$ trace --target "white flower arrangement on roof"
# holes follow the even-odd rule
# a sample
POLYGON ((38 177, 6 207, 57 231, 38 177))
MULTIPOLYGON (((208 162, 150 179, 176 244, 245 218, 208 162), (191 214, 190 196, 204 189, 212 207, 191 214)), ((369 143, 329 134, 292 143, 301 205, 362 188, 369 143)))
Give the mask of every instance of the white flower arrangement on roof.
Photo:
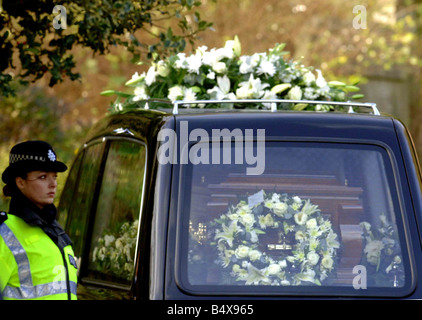
MULTIPOLYGON (((305 66, 296 61, 286 59, 288 52, 284 51, 285 44, 278 44, 267 52, 250 55, 241 55, 241 44, 236 36, 235 39, 227 41, 224 47, 210 50, 205 46, 200 47, 190 55, 179 53, 164 60, 152 63, 147 71, 140 74, 136 72, 126 84, 133 89, 132 93, 123 93, 112 90, 103 91, 103 95, 117 94, 118 98, 114 105, 115 111, 122 110, 133 102, 149 99, 167 99, 171 101, 182 100, 186 101, 207 100, 264 99, 316 100, 331 101, 342 101, 361 98, 358 94, 348 97, 348 93, 359 91, 358 87, 337 81, 327 82, 320 70, 305 66), (120 100, 121 97, 127 99, 123 104, 120 100)), ((316 110, 326 111, 330 110, 330 106, 324 105, 315 105, 298 104, 285 107, 300 110, 316 110)), ((269 103, 265 104, 253 108, 269 108, 269 103)), ((203 104, 197 104, 190 107, 203 107, 203 104)))
POLYGON ((309 200, 303 200, 296 196, 290 198, 287 194, 267 193, 261 190, 262 198, 253 204, 242 201, 229 208, 228 212, 215 220, 214 244, 218 250, 218 264, 228 271, 233 280, 248 285, 276 285, 286 286, 309 285, 320 285, 328 278, 335 268, 336 252, 341 247, 330 221, 324 218, 317 205, 312 204, 309 200))

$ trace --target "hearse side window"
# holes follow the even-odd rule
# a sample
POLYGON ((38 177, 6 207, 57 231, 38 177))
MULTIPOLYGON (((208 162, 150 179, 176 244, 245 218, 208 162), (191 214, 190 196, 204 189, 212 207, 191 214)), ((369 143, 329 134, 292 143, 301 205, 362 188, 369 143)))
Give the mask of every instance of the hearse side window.
POLYGON ((86 148, 83 152, 79 154, 72 169, 60 200, 59 211, 60 221, 66 221, 66 229, 73 242, 73 248, 77 257, 81 258, 86 241, 88 222, 90 215, 92 205, 93 197, 95 191, 97 178, 99 173, 105 143, 97 143, 86 148))
MULTIPOLYGON (((407 294, 412 282, 410 265, 403 228, 403 210, 400 206, 400 195, 396 187, 394 163, 386 149, 373 145, 345 144, 333 143, 267 142, 265 146, 265 171, 259 175, 246 175, 247 164, 197 164, 192 158, 190 164, 181 167, 184 189, 180 190, 183 203, 179 215, 180 237, 176 246, 179 266, 176 276, 182 289, 193 294, 266 295, 300 294, 349 295, 382 295, 393 296, 407 294)), ((230 151, 234 160, 235 154, 233 144, 230 151)))
POLYGON ((92 234, 87 277, 93 279, 126 285, 130 283, 133 277, 135 260, 135 256, 142 198, 146 159, 146 149, 144 145, 138 142, 130 140, 111 140, 108 152, 101 183, 92 234))

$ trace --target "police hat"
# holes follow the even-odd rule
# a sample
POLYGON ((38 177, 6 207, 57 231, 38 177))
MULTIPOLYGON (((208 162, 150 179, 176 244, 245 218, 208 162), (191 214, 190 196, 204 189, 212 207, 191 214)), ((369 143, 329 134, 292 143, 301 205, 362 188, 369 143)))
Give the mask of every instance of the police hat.
POLYGON ((26 141, 16 145, 11 149, 9 157, 9 165, 2 174, 2 180, 7 184, 13 181, 19 174, 26 173, 33 171, 59 172, 63 172, 67 170, 67 166, 63 163, 57 160, 56 154, 50 144, 43 141, 26 141))

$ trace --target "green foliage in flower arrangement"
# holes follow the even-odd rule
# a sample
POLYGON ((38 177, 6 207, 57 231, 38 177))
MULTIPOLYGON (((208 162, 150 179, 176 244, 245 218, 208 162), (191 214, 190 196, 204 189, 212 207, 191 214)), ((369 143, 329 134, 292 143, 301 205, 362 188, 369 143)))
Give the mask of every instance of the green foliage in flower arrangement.
MULTIPOLYGON (((336 101, 341 102, 362 98, 362 94, 355 94, 360 90, 355 84, 349 85, 339 81, 327 81, 320 70, 305 66, 299 62, 288 58, 289 52, 285 51, 285 44, 277 44, 266 52, 249 55, 241 55, 241 44, 237 36, 232 40, 227 41, 224 47, 210 50, 205 46, 198 47, 193 54, 180 53, 152 63, 147 71, 140 74, 136 72, 125 84, 133 90, 129 93, 107 90, 102 92, 103 96, 118 95, 117 99, 112 106, 112 111, 116 112, 136 106, 135 102, 150 99, 165 99, 171 101, 221 100, 258 99, 266 100, 274 99, 336 101)), ((333 107, 323 104, 281 104, 277 108, 300 110, 331 111, 333 107)), ((258 105, 251 105, 255 108, 270 108, 270 103, 263 103, 258 105)), ((190 107, 204 107, 204 104, 199 103, 190 107)), ((220 106, 232 107, 234 106, 226 103, 220 106)))

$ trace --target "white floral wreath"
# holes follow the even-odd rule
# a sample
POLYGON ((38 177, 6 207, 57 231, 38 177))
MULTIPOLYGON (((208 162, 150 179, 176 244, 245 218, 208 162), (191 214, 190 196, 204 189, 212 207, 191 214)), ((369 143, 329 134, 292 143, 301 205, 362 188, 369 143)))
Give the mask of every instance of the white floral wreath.
POLYGON ((219 256, 218 263, 225 268, 231 269, 230 275, 236 281, 241 281, 248 285, 299 285, 303 282, 308 282, 318 285, 327 278, 334 268, 336 252, 340 245, 336 239, 337 235, 331 227, 331 222, 323 217, 317 205, 313 205, 309 200, 302 200, 298 197, 289 197, 285 194, 272 193, 268 195, 262 190, 245 201, 241 201, 236 205, 231 207, 227 213, 220 216, 216 221, 217 227, 215 233, 215 238, 219 256), (283 244, 270 244, 268 248, 279 249, 276 256, 269 254, 268 250, 263 249, 259 237, 272 230, 281 236, 294 239, 290 245, 283 244))

